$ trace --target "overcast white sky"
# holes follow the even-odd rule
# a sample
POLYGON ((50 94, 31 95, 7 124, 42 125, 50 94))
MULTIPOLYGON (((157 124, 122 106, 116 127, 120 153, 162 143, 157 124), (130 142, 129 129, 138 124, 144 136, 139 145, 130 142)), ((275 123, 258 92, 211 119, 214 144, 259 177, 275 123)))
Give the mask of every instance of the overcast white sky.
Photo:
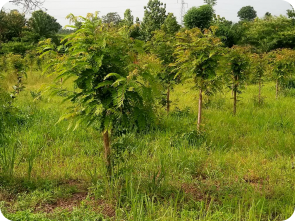
MULTIPOLYGON (((148 0, 64 0, 60 1, 56 0, 45 0, 44 8, 46 8, 48 13, 56 18, 63 27, 69 23, 65 18, 69 13, 73 13, 75 15, 87 16, 85 15, 90 12, 100 11, 101 16, 106 14, 109 12, 118 12, 121 17, 123 18, 124 11, 129 8, 132 12, 135 18, 139 17, 141 21, 144 14, 143 7, 147 4, 148 0)), ((280 0, 217 0, 217 5, 214 7, 217 14, 235 22, 238 21, 237 13, 241 7, 249 5, 253 6, 257 12, 259 17, 262 17, 267 11, 275 15, 279 15, 281 14, 286 15, 286 10, 292 8, 288 2, 280 0)), ((172 12, 178 19, 180 21, 181 0, 160 0, 167 5, 167 12, 172 12)), ((186 10, 194 6, 199 6, 204 4, 203 0, 185 0, 189 7, 186 10)), ((5 9, 15 9, 16 7, 10 3, 7 3, 3 5, 5 9)), ((2 4, 4 0, 0 0, 0 8, 2 4)))

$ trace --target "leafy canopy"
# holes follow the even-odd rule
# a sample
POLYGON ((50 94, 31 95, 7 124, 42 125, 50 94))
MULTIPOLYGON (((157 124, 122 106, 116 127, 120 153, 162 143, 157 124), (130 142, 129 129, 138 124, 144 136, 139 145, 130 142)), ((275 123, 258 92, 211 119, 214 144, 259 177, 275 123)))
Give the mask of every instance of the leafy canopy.
POLYGON ((59 30, 61 29, 61 25, 56 21, 56 19, 45 12, 41 10, 39 10, 32 13, 32 17, 28 20, 27 25, 28 30, 26 34, 27 34, 28 39, 29 39, 36 43, 41 39, 50 38, 54 37, 59 30))
POLYGON ((268 52, 275 49, 280 48, 295 48, 295 31, 293 27, 293 23, 292 20, 283 16, 276 17, 274 16, 264 18, 260 19, 256 19, 252 22, 248 22, 245 31, 241 40, 241 43, 245 44, 249 44, 256 47, 260 50, 264 52, 268 52))
POLYGON ((257 16, 257 13, 252 6, 245 6, 241 8, 238 13, 238 18, 239 16, 240 20, 246 20, 250 21, 254 20, 257 16))
POLYGON ((6 11, 1 10, 0 13, 0 41, 5 42, 11 41, 15 39, 16 38, 20 38, 24 27, 26 22, 25 15, 20 13, 16 10, 12 10, 8 13, 4 12, 6 11))
POLYGON ((204 3, 208 4, 212 6, 215 6, 217 4, 217 0, 204 0, 204 3))
POLYGON ((202 30, 207 29, 209 28, 214 15, 214 11, 212 7, 213 6, 206 4, 208 5, 203 5, 199 7, 192 7, 192 8, 188 10, 184 17, 184 24, 187 28, 191 29, 196 27, 201 29, 202 30))
POLYGON ((176 17, 172 14, 174 13, 169 13, 162 26, 161 27, 162 30, 166 33, 171 35, 174 34, 179 31, 180 27, 181 27, 178 23, 176 17))
MULTIPOLYGON (((71 77, 75 78, 74 83, 78 87, 78 91, 69 93, 68 100, 72 101, 73 105, 68 114, 60 119, 77 119, 76 126, 81 122, 85 122, 89 125, 95 122, 100 125, 99 128, 103 131, 110 131, 115 124, 117 129, 121 127, 137 126, 141 128, 145 127, 153 118, 154 94, 157 83, 154 77, 159 61, 152 56, 139 54, 135 48, 136 42, 127 37, 125 33, 115 27, 103 24, 101 20, 97 19, 97 15, 88 14, 87 18, 80 17, 83 21, 81 28, 73 34, 66 37, 68 49, 68 53, 57 57, 52 64, 48 66, 49 70, 54 70, 58 75, 58 79, 62 77, 66 79, 71 77)), ((44 54, 53 52, 47 50, 44 54)))
POLYGON ((144 14, 143 21, 141 24, 141 30, 143 37, 144 40, 149 40, 152 36, 152 32, 158 29, 160 29, 164 22, 167 16, 166 13, 166 4, 164 4, 158 0, 149 0, 148 4, 144 8, 145 10, 144 14))
POLYGON ((121 18, 120 15, 116 12, 109 12, 111 13, 107 13, 104 17, 103 15, 102 18, 103 23, 108 23, 106 24, 114 23, 112 24, 117 25, 121 22, 121 18))
POLYGON ((175 64, 172 65, 176 67, 177 75, 182 75, 182 78, 191 78, 194 80, 196 87, 207 93, 212 93, 217 89, 219 85, 217 79, 217 75, 216 70, 217 70, 219 61, 223 52, 221 40, 214 35, 214 29, 212 26, 212 30, 205 30, 203 34, 200 29, 196 28, 182 32, 179 32, 176 36, 178 41, 176 47, 175 54, 177 58, 175 64))

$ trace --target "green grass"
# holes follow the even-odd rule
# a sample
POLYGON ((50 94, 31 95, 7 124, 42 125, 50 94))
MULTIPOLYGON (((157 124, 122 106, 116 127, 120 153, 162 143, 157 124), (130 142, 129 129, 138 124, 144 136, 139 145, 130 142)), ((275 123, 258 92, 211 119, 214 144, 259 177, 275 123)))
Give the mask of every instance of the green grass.
MULTIPOLYGON (((61 104, 62 96, 51 98, 44 94, 40 100, 34 100, 30 91, 37 92, 43 83, 52 81, 36 72, 28 75, 26 89, 17 100, 15 104, 19 109, 15 126, 9 133, 9 139, 1 146, 1 151, 6 150, 6 159, 15 161, 13 177, 9 177, 2 168, 0 182, 0 209, 10 220, 231 220, 286 220, 294 212, 295 198, 294 186, 295 170, 291 168, 294 161, 295 133, 295 97, 290 93, 275 100, 275 91, 274 84, 268 82, 263 89, 264 103, 258 106, 254 98, 258 93, 258 88, 254 85, 248 86, 240 97, 236 116, 232 116, 232 103, 230 92, 219 93, 205 102, 202 134, 196 131, 198 101, 196 92, 192 90, 189 82, 182 85, 178 85, 172 93, 172 111, 168 117, 163 110, 156 129, 145 133, 130 133, 117 137, 112 137, 113 152, 115 156, 114 176, 110 184, 105 178, 105 171, 103 159, 103 146, 100 133, 92 127, 88 128, 82 125, 75 131, 67 130, 68 122, 56 123, 69 104, 61 104)), ((8 79, 8 84, 12 83, 14 79, 8 79)))

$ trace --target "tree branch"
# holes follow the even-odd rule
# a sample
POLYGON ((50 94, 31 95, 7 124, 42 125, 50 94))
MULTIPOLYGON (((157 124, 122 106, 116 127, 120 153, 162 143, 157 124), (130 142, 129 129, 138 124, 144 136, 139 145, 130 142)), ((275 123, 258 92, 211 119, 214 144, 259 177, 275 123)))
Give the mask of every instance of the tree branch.
POLYGON ((44 4, 45 0, 10 0, 9 2, 14 4, 18 6, 21 6, 23 8, 23 12, 26 13, 33 11, 37 9, 42 9, 42 5, 44 4))

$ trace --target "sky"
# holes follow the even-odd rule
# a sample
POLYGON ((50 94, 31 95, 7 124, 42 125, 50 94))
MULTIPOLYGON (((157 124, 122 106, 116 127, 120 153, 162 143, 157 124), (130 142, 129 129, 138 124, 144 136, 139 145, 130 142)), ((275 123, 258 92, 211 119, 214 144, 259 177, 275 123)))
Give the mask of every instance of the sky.
MULTIPOLYGON (((101 17, 109 12, 118 12, 122 19, 126 9, 131 9, 135 19, 137 17, 142 20, 144 13, 144 6, 147 5, 148 0, 64 0, 60 1, 56 0, 45 0, 44 6, 47 10, 47 13, 56 18, 59 23, 63 26, 68 25, 69 21, 64 18, 69 14, 72 13, 76 15, 86 16, 87 13, 94 13, 95 11, 99 11, 101 17)), ((258 17, 262 17, 266 12, 270 12, 273 15, 286 15, 286 10, 291 8, 290 3, 282 0, 217 0, 217 5, 214 7, 216 14, 229 20, 236 22, 238 21, 237 12, 244 6, 252 5, 257 12, 258 17)), ((166 12, 172 12, 180 22, 181 0, 160 0, 161 2, 166 3, 166 12)), ((193 6, 197 7, 204 4, 203 0, 183 0, 188 4, 184 6, 186 11, 193 6)), ((5 10, 12 9, 17 9, 17 7, 10 3, 6 3, 4 6, 5 10)))

